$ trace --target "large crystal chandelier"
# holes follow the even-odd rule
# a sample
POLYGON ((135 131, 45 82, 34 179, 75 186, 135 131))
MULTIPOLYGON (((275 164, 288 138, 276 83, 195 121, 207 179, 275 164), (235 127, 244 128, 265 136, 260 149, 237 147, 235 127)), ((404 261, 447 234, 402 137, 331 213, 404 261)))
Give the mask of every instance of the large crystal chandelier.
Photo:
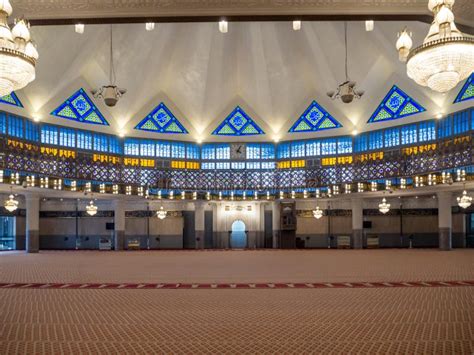
POLYGON ((98 208, 95 204, 94 206, 94 202, 92 199, 89 204, 89 205, 86 206, 86 213, 91 216, 93 216, 97 214, 98 208))
POLYGON ((465 209, 471 206, 472 202, 472 197, 468 196, 466 190, 464 190, 461 197, 457 197, 458 206, 464 209, 465 209))
POLYGON ((407 62, 407 75, 420 85, 427 86, 435 91, 443 93, 452 89, 461 81, 467 78, 474 70, 474 37, 460 32, 456 27, 452 10, 455 0, 429 0, 428 7, 434 15, 434 20, 422 45, 412 50, 413 43, 411 37, 411 33, 405 29, 400 33, 396 45, 399 55, 399 60, 407 62))
POLYGON ((323 210, 322 211, 318 205, 315 210, 312 211, 313 213, 314 218, 318 219, 322 218, 324 213, 323 210))
POLYGON ((35 70, 36 62, 39 56, 36 48, 30 39, 29 24, 25 19, 15 20, 15 25, 11 31, 7 22, 8 18, 12 13, 12 7, 9 0, 0 0, 0 97, 10 94, 13 91, 23 88, 35 79, 35 70))
POLYGON ((384 214, 388 213, 390 211, 390 207, 391 205, 387 203, 385 198, 383 198, 382 201, 383 202, 379 204, 379 211, 384 214))
POLYGON ((164 209, 162 205, 160 208, 161 209, 156 212, 157 217, 161 220, 165 219, 167 216, 167 211, 165 210, 164 209))
POLYGON ((13 194, 12 191, 11 192, 8 199, 4 201, 4 206, 7 211, 12 212, 16 211, 18 208, 18 204, 20 203, 16 200, 15 199, 13 194))

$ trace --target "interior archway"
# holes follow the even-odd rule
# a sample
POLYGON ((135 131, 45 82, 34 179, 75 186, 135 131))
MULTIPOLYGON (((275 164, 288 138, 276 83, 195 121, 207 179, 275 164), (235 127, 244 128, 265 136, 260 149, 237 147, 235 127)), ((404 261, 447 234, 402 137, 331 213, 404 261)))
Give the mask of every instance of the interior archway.
POLYGON ((246 227, 245 223, 241 220, 237 220, 233 222, 231 230, 230 241, 230 247, 234 249, 242 249, 247 247, 247 242, 248 244, 247 238, 246 227))

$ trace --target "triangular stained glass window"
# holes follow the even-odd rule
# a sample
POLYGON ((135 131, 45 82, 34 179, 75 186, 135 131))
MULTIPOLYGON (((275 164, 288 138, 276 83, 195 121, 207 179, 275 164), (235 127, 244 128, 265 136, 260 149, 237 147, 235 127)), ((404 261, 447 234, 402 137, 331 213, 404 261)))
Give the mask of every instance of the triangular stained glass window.
POLYGON ((167 107, 164 103, 160 103, 157 107, 144 118, 134 129, 153 132, 159 133, 172 134, 187 134, 188 132, 184 127, 179 121, 167 107))
POLYGON ((387 94, 377 108, 368 121, 368 123, 380 122, 397 119, 416 114, 427 110, 395 85, 394 85, 387 94))
POLYGON ((258 135, 265 134, 263 130, 247 115, 243 109, 237 106, 212 133, 213 135, 234 136, 258 135))
POLYGON ((474 73, 472 73, 466 81, 462 88, 458 94, 454 102, 455 103, 456 103, 469 100, 474 99, 474 73))
POLYGON ((54 116, 71 120, 82 123, 105 125, 109 126, 108 122, 83 89, 81 88, 70 97, 50 114, 54 116))
POLYGON ((288 132, 294 133, 307 132, 311 132, 342 127, 342 125, 321 106, 314 100, 309 106, 293 125, 288 132))
POLYGON ((14 92, 11 92, 11 93, 0 98, 0 103, 8 104, 22 108, 24 107, 23 105, 17 96, 14 92))

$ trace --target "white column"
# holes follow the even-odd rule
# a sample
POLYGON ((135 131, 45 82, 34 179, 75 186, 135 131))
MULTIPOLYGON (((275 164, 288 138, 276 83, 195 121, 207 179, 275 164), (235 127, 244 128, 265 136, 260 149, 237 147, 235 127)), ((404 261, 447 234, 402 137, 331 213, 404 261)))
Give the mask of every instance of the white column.
POLYGON ((205 245, 205 201, 194 201, 195 225, 195 249, 204 249, 205 245))
POLYGON ((352 247, 355 249, 363 249, 363 200, 360 198, 354 198, 351 200, 352 216, 352 247))
POLYGON ((31 195, 29 194, 25 196, 26 204, 26 253, 39 253, 39 223, 40 201, 40 197, 36 195, 31 195))
POLYGON ((124 201, 118 199, 114 201, 114 246, 116 251, 124 250, 125 238, 125 210, 124 201))
POLYGON ((280 204, 277 200, 272 203, 272 211, 273 241, 272 246, 273 244, 273 248, 278 248, 279 246, 280 230, 281 226, 280 217, 280 204))
POLYGON ((439 248, 442 250, 452 250, 452 196, 451 192, 440 192, 437 194, 438 206, 438 216, 439 238, 439 248))

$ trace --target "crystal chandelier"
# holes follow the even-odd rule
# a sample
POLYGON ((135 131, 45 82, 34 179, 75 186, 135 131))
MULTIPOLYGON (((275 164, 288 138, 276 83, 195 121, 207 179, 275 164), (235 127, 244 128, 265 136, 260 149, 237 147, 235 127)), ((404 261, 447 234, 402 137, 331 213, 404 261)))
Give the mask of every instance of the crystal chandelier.
POLYGON ((452 89, 461 81, 467 78, 474 70, 474 37, 460 32, 456 27, 452 10, 455 0, 429 0, 428 8, 434 15, 434 20, 422 45, 412 50, 413 43, 411 37, 411 33, 405 29, 400 33, 396 45, 399 55, 399 60, 407 62, 407 75, 419 85, 428 87, 435 91, 443 93, 452 89))
POLYGON ((11 188, 11 192, 8 199, 6 201, 5 199, 4 205, 5 209, 9 212, 13 212, 17 210, 19 202, 16 200, 15 199, 11 188))
POLYGON ((312 211, 313 213, 314 218, 318 219, 322 218, 323 214, 323 209, 322 211, 318 205, 315 210, 312 211))
POLYGON ((36 48, 30 38, 29 25, 25 19, 15 20, 15 25, 11 31, 7 21, 12 12, 12 7, 9 0, 0 0, 0 98, 26 86, 35 79, 35 70, 36 62, 39 56, 36 48))
POLYGON ((472 197, 468 196, 466 190, 464 190, 461 197, 457 197, 458 206, 464 209, 465 209, 471 206, 472 202, 472 197))
POLYGON ((167 212, 168 211, 164 210, 163 206, 161 206, 159 211, 156 212, 157 217, 161 220, 165 219, 167 216, 167 212))
POLYGON ((89 205, 86 206, 86 211, 88 215, 93 216, 97 214, 98 208, 95 204, 94 206, 94 202, 92 199, 89 204, 89 205))
POLYGON ((379 211, 384 214, 388 213, 390 211, 390 207, 391 205, 387 203, 385 198, 383 198, 382 201, 383 202, 379 204, 379 211))

